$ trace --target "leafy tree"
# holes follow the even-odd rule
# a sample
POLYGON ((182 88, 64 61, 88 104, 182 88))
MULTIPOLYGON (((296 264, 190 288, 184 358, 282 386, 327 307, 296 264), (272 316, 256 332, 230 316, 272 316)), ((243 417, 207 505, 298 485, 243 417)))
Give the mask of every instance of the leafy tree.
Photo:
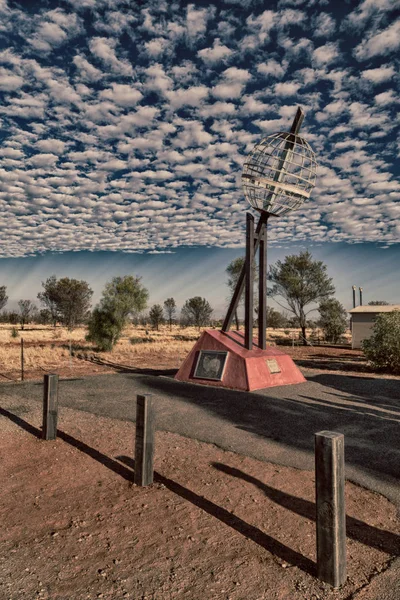
POLYGON ((73 279, 65 277, 57 281, 56 288, 56 301, 57 311, 60 320, 70 331, 79 324, 85 322, 88 318, 93 292, 86 281, 73 279))
POLYGON ((55 275, 53 275, 47 279, 46 282, 42 282, 42 286, 44 289, 44 291, 39 293, 37 297, 50 313, 52 322, 54 327, 56 327, 59 316, 58 308, 59 298, 57 286, 57 280, 55 275))
POLYGON ((41 309, 38 314, 37 321, 39 324, 46 325, 52 323, 53 321, 52 315, 49 309, 41 309))
POLYGON ((99 350, 104 351, 111 351, 121 335, 124 325, 124 321, 121 320, 118 315, 108 308, 96 306, 93 311, 88 323, 88 333, 86 337, 87 340, 95 343, 99 350))
POLYGON ((373 365, 376 369, 384 369, 395 374, 400 374, 400 311, 394 309, 394 311, 379 314, 375 320, 372 337, 364 340, 362 344, 363 351, 367 358, 373 365))
POLYGON ((163 311, 163 307, 161 305, 157 304, 152 306, 150 310, 149 315, 150 322, 153 328, 157 330, 159 329, 159 325, 163 323, 164 319, 163 311))
POLYGON ((172 327, 172 321, 176 314, 176 304, 175 299, 171 297, 164 301, 164 308, 169 324, 171 330, 172 327))
POLYGON ((287 318, 283 314, 271 307, 267 306, 267 316, 266 314, 267 322, 267 327, 276 328, 282 328, 287 327, 288 323, 287 318))
POLYGON ((128 321, 128 317, 132 314, 140 312, 146 308, 148 297, 148 291, 141 283, 141 278, 130 276, 114 277, 111 282, 106 284, 100 304, 94 310, 89 320, 87 340, 95 343, 100 350, 104 350, 111 351, 121 336, 122 332, 128 321))
POLYGON ((344 334, 347 328, 347 312, 341 303, 336 298, 328 298, 321 302, 319 307, 320 319, 318 324, 322 329, 324 331, 325 339, 330 342, 337 343, 342 335, 344 334))
POLYGON ((271 265, 268 275, 268 281, 272 282, 272 287, 268 289, 268 295, 275 298, 276 302, 285 309, 293 313, 297 317, 302 330, 303 344, 307 345, 306 336, 307 314, 316 308, 306 311, 305 309, 310 303, 320 302, 333 294, 335 290, 332 279, 327 276, 326 267, 321 261, 313 261, 310 251, 304 251, 297 255, 286 256, 284 261, 277 261, 276 265, 271 265), (286 301, 287 306, 280 304, 275 297, 281 297, 286 301))
POLYGON ((31 300, 20 300, 18 303, 20 314, 20 320, 21 328, 23 331, 25 324, 29 323, 30 317, 35 307, 31 300))
POLYGON ((109 307, 124 323, 130 315, 141 312, 146 308, 149 295, 148 291, 141 283, 141 277, 126 276, 121 277, 114 277, 111 282, 106 284, 101 304, 104 308, 109 307))
POLYGON ((376 306, 374 305, 379 306, 383 305, 384 306, 385 306, 390 304, 386 301, 382 300, 377 300, 379 301, 371 301, 367 304, 369 305, 376 306))
POLYGON ((199 330, 201 326, 205 326, 209 321, 213 310, 207 300, 198 296, 186 300, 181 312, 182 316, 182 320, 187 324, 197 326, 199 330))
POLYGON ((6 286, 0 286, 0 310, 3 309, 6 304, 8 300, 8 296, 6 294, 6 286))

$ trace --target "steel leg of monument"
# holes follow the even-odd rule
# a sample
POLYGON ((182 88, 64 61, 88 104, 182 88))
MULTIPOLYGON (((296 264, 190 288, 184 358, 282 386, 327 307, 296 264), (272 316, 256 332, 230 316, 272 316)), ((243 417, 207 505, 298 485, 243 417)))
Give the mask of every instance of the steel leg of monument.
MULTIPOLYGON (((220 331, 226 332, 230 329, 234 315, 235 311, 237 308, 244 289, 245 284, 245 280, 246 266, 244 265, 241 272, 233 295, 222 327, 220 331)), ((257 251, 259 246, 259 234, 263 224, 267 221, 268 215, 264 214, 261 215, 256 228, 254 239, 254 255, 257 251)))
POLYGON ((247 213, 246 218, 246 257, 245 261, 246 275, 245 306, 245 347, 251 351, 253 344, 253 325, 254 303, 254 218, 251 213, 247 213))
POLYGON ((266 307, 267 263, 267 256, 266 252, 267 248, 267 221, 262 227, 259 235, 260 239, 259 248, 259 293, 258 298, 259 302, 258 313, 258 347, 264 350, 266 349, 266 327, 267 329, 266 307))

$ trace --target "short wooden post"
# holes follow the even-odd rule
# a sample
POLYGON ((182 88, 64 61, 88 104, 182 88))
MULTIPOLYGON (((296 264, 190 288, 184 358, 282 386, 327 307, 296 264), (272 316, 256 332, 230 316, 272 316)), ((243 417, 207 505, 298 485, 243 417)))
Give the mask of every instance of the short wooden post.
POLYGON ((316 487, 316 521, 317 543, 317 574, 319 579, 337 588, 344 584, 346 580, 346 522, 344 489, 345 485, 344 462, 344 435, 340 433, 327 431, 322 431, 315 434, 315 465, 316 487))
POLYGON ((46 374, 44 377, 44 388, 43 411, 43 426, 42 437, 46 440, 52 440, 56 439, 57 435, 58 402, 58 374, 46 374))
POLYGON ((24 381, 24 340, 25 339, 21 338, 21 381, 24 381))
POLYGON ((146 486, 153 483, 153 469, 154 447, 155 421, 155 414, 153 402, 151 395, 137 395, 136 431, 135 454, 134 483, 140 486, 146 486))

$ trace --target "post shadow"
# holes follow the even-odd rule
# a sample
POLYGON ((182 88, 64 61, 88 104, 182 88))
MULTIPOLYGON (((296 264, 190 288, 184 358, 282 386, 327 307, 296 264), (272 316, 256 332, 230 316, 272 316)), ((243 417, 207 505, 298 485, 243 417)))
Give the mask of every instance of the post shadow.
MULTIPOLYGON (((163 485, 172 492, 211 515, 276 556, 309 574, 315 577, 316 573, 316 564, 311 560, 278 541, 221 507, 168 478, 154 471, 154 481, 163 485)), ((133 482, 134 476, 134 460, 126 456, 117 456, 115 460, 68 434, 57 429, 58 437, 121 476, 128 481, 133 482)), ((7 410, 0 408, 0 413, 39 439, 43 439, 41 431, 7 410)))
MULTIPOLYGON (((316 575, 316 564, 311 560, 278 541, 247 522, 209 500, 184 487, 180 484, 156 472, 154 474, 154 481, 165 486, 169 490, 207 513, 225 524, 271 553, 292 565, 297 567, 315 578, 316 575)), ((132 467, 134 462, 130 457, 124 456, 117 456, 116 458, 125 464, 132 467)))
MULTIPOLYGON (((267 497, 277 504, 293 512, 314 522, 316 517, 316 511, 314 503, 273 488, 267 485, 250 475, 238 469, 216 462, 211 465, 216 469, 229 475, 243 480, 254 485, 264 492, 267 497)), ((362 543, 367 546, 373 547, 386 553, 392 555, 398 555, 400 552, 400 536, 396 534, 371 526, 355 518, 346 515, 346 528, 347 536, 358 542, 362 543)))

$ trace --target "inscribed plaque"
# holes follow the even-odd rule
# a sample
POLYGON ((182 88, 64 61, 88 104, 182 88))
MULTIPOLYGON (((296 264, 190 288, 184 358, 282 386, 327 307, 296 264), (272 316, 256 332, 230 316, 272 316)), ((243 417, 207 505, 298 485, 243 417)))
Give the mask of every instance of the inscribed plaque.
POLYGON ((222 380, 222 378, 227 358, 228 352, 209 351, 200 350, 199 355, 194 374, 194 378, 197 378, 213 380, 222 380))
POLYGON ((266 359, 266 363, 271 374, 276 373, 280 373, 281 371, 281 370, 276 360, 274 359, 266 359))

